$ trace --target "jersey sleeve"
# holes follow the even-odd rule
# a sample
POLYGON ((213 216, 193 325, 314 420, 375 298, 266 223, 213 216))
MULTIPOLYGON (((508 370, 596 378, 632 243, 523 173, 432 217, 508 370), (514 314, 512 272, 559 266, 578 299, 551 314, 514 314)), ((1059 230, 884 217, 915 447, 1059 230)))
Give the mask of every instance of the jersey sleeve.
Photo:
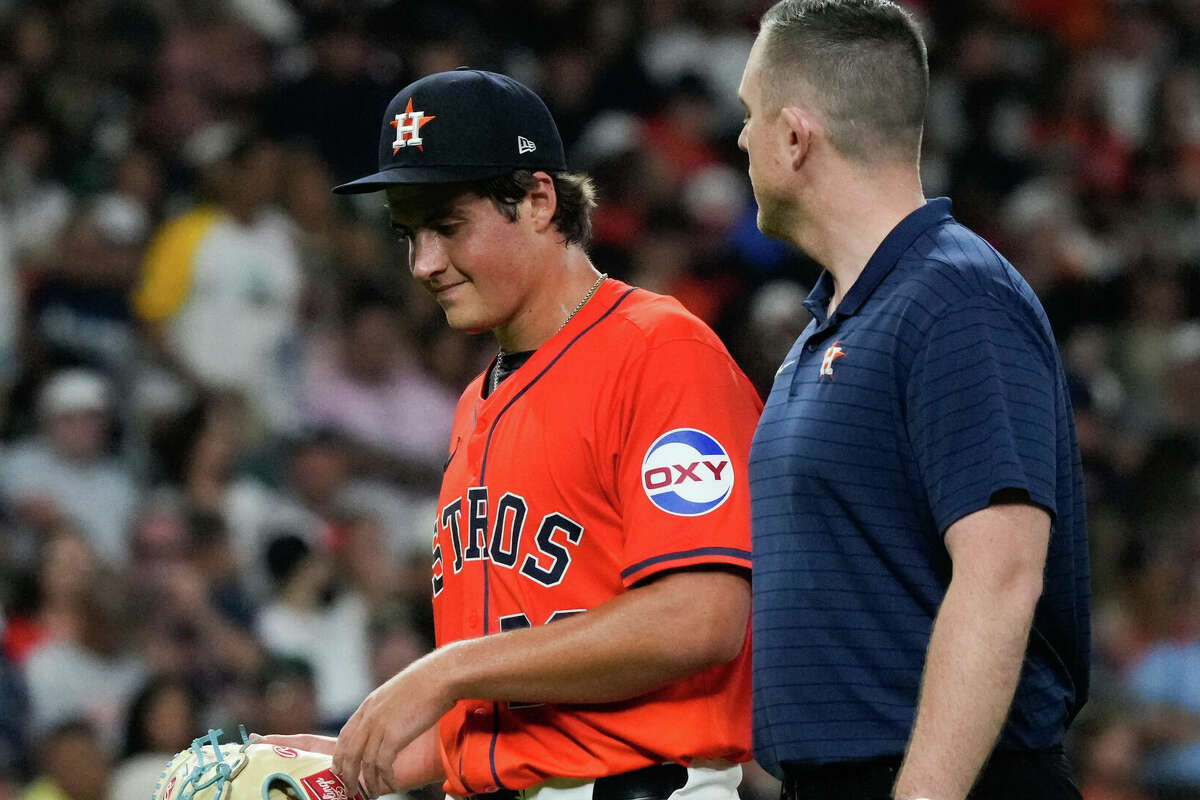
POLYGON ((616 478, 623 522, 622 581, 628 587, 658 572, 705 564, 721 564, 750 569, 750 508, 747 469, 749 447, 762 405, 750 383, 723 348, 705 341, 684 339, 651 347, 625 374, 625 387, 618 412, 623 419, 616 478))
POLYGON ((1056 383, 1059 373, 1052 345, 1033 326, 993 297, 973 298, 944 314, 931 328, 910 372, 906 396, 908 432, 938 531, 942 534, 958 519, 988 506, 997 492, 1008 489, 1025 490, 1033 502, 1056 514, 1056 383))
POLYGON ((133 296, 133 307, 140 318, 147 322, 158 323, 172 316, 185 302, 191 289, 193 259, 202 239, 217 219, 216 212, 202 207, 168 223, 152 240, 145 256, 142 279, 133 296))

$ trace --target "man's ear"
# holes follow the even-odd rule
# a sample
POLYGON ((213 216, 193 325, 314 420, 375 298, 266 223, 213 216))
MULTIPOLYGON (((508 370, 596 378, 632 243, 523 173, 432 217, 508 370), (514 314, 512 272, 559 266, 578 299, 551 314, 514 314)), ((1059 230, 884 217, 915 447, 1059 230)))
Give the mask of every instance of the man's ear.
POLYGON ((530 213, 535 231, 541 232, 552 225, 552 220, 557 208, 557 195, 552 177, 544 171, 537 171, 532 174, 537 183, 526 196, 530 204, 530 213))
POLYGON ((794 106, 786 106, 781 109, 780 115, 787 140, 785 145, 789 163, 793 170, 798 170, 808 156, 812 145, 816 127, 815 121, 807 110, 794 106))

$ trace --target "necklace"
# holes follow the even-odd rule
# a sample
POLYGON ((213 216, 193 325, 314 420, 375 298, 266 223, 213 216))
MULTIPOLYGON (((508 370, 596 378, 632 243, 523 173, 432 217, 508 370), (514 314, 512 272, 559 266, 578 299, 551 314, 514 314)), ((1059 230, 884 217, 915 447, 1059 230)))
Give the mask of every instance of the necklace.
MULTIPOLYGON (((589 290, 565 319, 555 333, 561 331, 570 321, 587 303, 593 296, 603 282, 608 277, 606 273, 601 273, 589 290)), ((496 358, 495 364, 492 370, 490 381, 489 395, 494 393, 500 381, 500 375, 505 354, 504 349, 499 349, 496 358)))

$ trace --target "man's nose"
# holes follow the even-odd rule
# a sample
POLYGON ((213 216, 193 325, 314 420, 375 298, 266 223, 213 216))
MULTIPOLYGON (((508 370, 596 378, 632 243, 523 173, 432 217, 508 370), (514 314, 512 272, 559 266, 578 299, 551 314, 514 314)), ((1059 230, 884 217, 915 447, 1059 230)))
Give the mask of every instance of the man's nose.
POLYGON ((434 276, 445 268, 446 260, 440 237, 432 231, 426 230, 419 230, 409 244, 414 252, 410 254, 410 263, 413 276, 420 280, 426 280, 434 276))

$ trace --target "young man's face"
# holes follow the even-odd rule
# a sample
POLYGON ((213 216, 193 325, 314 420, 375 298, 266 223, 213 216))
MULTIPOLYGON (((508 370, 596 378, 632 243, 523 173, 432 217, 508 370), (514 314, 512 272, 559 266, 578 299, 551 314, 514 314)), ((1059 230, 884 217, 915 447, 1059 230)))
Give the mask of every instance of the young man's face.
POLYGON ((387 188, 388 203, 394 230, 409 243, 409 265, 413 275, 444 309, 448 323, 456 329, 474 332, 497 329, 512 323, 520 313, 536 277, 530 254, 534 234, 529 226, 529 199, 518 204, 518 220, 509 222, 492 201, 454 186, 400 186, 387 188))

